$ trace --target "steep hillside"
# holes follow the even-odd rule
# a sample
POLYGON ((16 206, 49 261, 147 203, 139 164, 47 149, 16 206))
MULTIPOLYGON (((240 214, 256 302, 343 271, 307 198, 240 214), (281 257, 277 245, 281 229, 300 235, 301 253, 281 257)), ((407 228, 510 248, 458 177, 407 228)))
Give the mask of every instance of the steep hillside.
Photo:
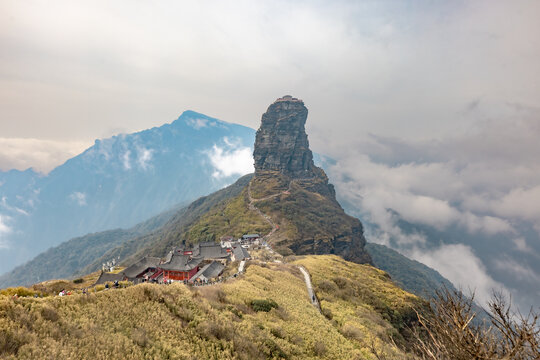
POLYGON ((239 151, 243 154, 249 153, 253 144, 254 130, 243 126, 225 122, 191 111, 186 111, 173 123, 131 134, 124 134, 100 140, 81 154, 69 160, 44 177, 30 171, 0 173, 0 226, 7 228, 0 236, 0 274, 29 260, 36 255, 71 238, 110 229, 131 227, 180 203, 185 203, 217 190, 233 181, 246 170, 227 169, 227 173, 221 173, 215 166, 216 159, 239 151))
POLYGON ((168 358, 173 359, 317 359, 402 359, 413 358, 402 345, 403 327, 410 319, 413 307, 420 308, 423 304, 418 298, 399 289, 380 271, 369 266, 348 263, 336 256, 310 256, 298 260, 293 264, 251 264, 240 278, 218 285, 194 288, 179 284, 166 286, 146 284, 94 293, 87 295, 77 294, 65 297, 31 298, 13 298, 0 295, 0 357, 7 359, 53 358, 58 359, 80 359, 89 357, 114 359, 168 358), (322 306, 323 315, 310 303, 303 278, 295 264, 302 264, 311 272, 322 306))
POLYGON ((110 251, 85 271, 90 271, 107 258, 118 257, 132 261, 144 255, 162 256, 174 245, 207 241, 218 241, 223 236, 240 236, 245 233, 260 233, 266 235, 266 240, 284 255, 295 254, 337 254, 348 260, 360 263, 371 263, 369 255, 364 249, 365 242, 362 225, 359 220, 347 215, 336 200, 334 190, 323 170, 315 166, 304 128, 307 111, 302 101, 286 97, 275 101, 263 116, 261 127, 257 133, 254 152, 256 174, 253 179, 245 177, 227 190, 195 202, 181 215, 175 217, 162 228, 150 234, 130 240, 110 251))
POLYGON ((364 250, 365 242, 362 225, 359 220, 347 215, 337 201, 333 185, 329 184, 325 171, 315 165, 305 129, 308 111, 301 100, 285 95, 270 105, 262 117, 261 125, 257 132, 254 149, 255 175, 249 189, 249 208, 253 213, 266 220, 274 228, 267 240, 280 252, 284 254, 337 254, 348 260, 360 263, 371 263, 370 255, 364 250))
POLYGON ((185 235, 189 228, 199 221, 206 214, 222 207, 233 199, 241 194, 251 179, 253 175, 247 175, 240 178, 233 184, 210 195, 202 197, 192 203, 187 207, 180 210, 166 223, 158 229, 145 235, 132 238, 104 253, 101 257, 96 259, 85 268, 80 271, 79 274, 85 274, 99 269, 104 261, 120 257, 121 261, 127 264, 134 262, 140 258, 147 255, 160 257, 165 255, 172 247, 181 243, 185 239, 185 235))
POLYGON ((373 260, 374 265, 388 273, 397 284, 405 290, 425 298, 432 298, 435 294, 435 290, 445 287, 452 291, 455 289, 451 282, 442 276, 436 271, 421 263, 410 259, 391 249, 383 245, 372 243, 366 243, 366 249, 373 260))
POLYGON ((143 222, 129 229, 117 229, 96 233, 89 234, 69 240, 40 254, 26 263, 17 267, 11 271, 0 276, 0 288, 11 286, 27 285, 51 279, 69 278, 100 258, 109 250, 118 246, 130 239, 147 234, 161 227, 174 215, 183 212, 181 208, 177 207, 143 222))
MULTIPOLYGON (((369 256, 363 247, 365 243, 362 225, 358 219, 348 216, 333 197, 324 191, 316 191, 320 188, 328 189, 327 178, 323 177, 304 180, 287 179, 289 183, 288 188, 269 197, 254 198, 256 207, 264 214, 268 215, 279 228, 272 236, 270 241, 276 250, 286 255, 293 254, 337 254, 348 260, 361 263, 367 263, 371 261, 369 256)), ((274 191, 265 189, 266 179, 259 177, 254 193, 264 194, 274 191)), ((268 180, 271 187, 273 180, 268 180)))
POLYGON ((247 185, 252 176, 246 175, 238 180, 233 184, 208 196, 202 197, 185 207, 178 206, 157 216, 151 218, 129 229, 118 229, 95 233, 72 239, 48 250, 40 254, 23 265, 17 267, 12 271, 0 276, 0 288, 10 286, 26 285, 55 278, 68 278, 82 275, 101 269, 101 264, 119 257, 121 262, 128 263, 136 260, 141 254, 150 253, 156 256, 162 256, 175 244, 188 226, 219 204, 223 205, 228 200, 238 195, 247 185))

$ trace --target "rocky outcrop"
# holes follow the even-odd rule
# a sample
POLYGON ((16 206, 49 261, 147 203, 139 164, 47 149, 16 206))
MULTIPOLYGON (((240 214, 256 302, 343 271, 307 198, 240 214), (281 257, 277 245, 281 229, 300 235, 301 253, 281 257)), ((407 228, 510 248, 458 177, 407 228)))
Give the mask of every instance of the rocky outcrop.
POLYGON ((284 254, 337 254, 347 260, 362 263, 372 263, 369 255, 364 249, 365 242, 362 225, 359 220, 346 214, 336 199, 334 187, 330 184, 324 171, 314 165, 312 154, 305 129, 308 111, 302 100, 287 95, 273 102, 263 115, 261 125, 257 132, 254 151, 255 169, 255 176, 252 182, 252 190, 260 200, 268 197, 268 201, 259 201, 257 207, 279 223, 279 230, 272 235, 270 241, 276 250, 284 254))
POLYGON ((303 101, 289 96, 284 96, 273 103, 263 115, 261 125, 256 134, 254 157, 256 174, 265 171, 278 171, 292 178, 310 178, 316 175, 314 171, 315 167, 305 128, 308 111, 304 105, 303 101))

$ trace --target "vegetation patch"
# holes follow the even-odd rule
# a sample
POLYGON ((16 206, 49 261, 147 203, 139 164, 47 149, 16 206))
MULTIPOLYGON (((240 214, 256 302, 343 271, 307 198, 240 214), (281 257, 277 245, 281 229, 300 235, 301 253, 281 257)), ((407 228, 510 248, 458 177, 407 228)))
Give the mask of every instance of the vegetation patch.
POLYGON ((0 295, 10 296, 25 297, 42 296, 42 292, 35 291, 25 287, 10 287, 12 288, 8 288, 0 290, 0 295))
POLYGON ((229 235, 238 238, 247 233, 256 233, 265 234, 271 230, 270 225, 260 216, 248 208, 247 189, 244 189, 241 194, 230 200, 214 208, 204 215, 185 232, 182 237, 186 243, 193 243, 201 241, 218 241, 220 237, 229 235))
POLYGON ((273 309, 276 308, 277 310, 278 306, 278 305, 274 300, 270 299, 252 299, 250 303, 250 307, 256 312, 269 312, 273 309))
POLYGON ((289 178, 278 171, 266 171, 257 174, 257 177, 253 178, 251 182, 251 194, 254 199, 260 199, 269 196, 275 195, 287 190, 289 186, 290 178, 289 178))
POLYGON ((398 344, 403 352, 409 350, 406 345, 411 336, 408 330, 417 320, 415 309, 421 309, 427 305, 425 301, 396 287, 384 272, 371 266, 351 263, 333 255, 307 256, 294 262, 303 265, 310 273, 318 296, 321 301, 321 306, 323 314, 339 331, 346 338, 354 342, 363 350, 372 354, 386 354, 387 358, 399 358, 395 347, 387 346, 389 342, 398 344))
MULTIPOLYGON (((342 298, 329 287, 329 293, 316 287, 325 280, 336 286, 334 279, 342 277, 349 288, 357 290, 360 282, 392 310, 398 310, 410 301, 410 295, 398 289, 376 269, 347 262, 335 256, 307 256, 296 261, 301 262, 310 272, 323 308, 327 318, 310 303, 304 281, 294 269, 297 265, 287 263, 263 267, 253 263, 242 277, 214 286, 193 288, 177 283, 169 285, 145 284, 84 294, 75 288, 70 296, 49 296, 45 298, 0 296, 0 359, 77 359, 89 353, 95 358, 126 359, 162 358, 179 359, 310 359, 316 357, 328 359, 376 359, 370 349, 372 341, 357 341, 359 333, 363 339, 372 339, 378 354, 385 354, 386 359, 407 359, 407 354, 393 344, 392 337, 399 336, 396 329, 371 305, 363 302, 362 298, 342 298), (331 311, 333 320, 327 320, 331 311)), ((69 284, 74 287, 73 281, 56 281, 42 285, 48 289, 69 284)))

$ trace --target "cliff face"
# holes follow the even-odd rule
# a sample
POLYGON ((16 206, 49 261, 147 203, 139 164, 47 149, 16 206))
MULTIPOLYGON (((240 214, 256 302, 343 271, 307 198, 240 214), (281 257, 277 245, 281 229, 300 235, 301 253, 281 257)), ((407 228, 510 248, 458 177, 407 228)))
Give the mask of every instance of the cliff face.
POLYGON ((290 96, 284 96, 273 103, 263 115, 261 125, 256 134, 254 157, 256 174, 266 171, 278 171, 293 178, 310 178, 315 176, 315 167, 305 128, 308 111, 303 102, 290 96))
POLYGON ((329 182, 325 172, 314 165, 305 130, 307 110, 302 101, 289 96, 279 99, 271 105, 263 116, 261 126, 257 133, 254 152, 256 173, 247 186, 237 195, 212 206, 191 223, 168 233, 174 234, 173 241, 181 241, 187 243, 195 243, 201 241, 217 241, 224 236, 238 237, 246 233, 261 233, 274 249, 284 255, 335 254, 355 263, 371 263, 371 258, 364 248, 366 242, 363 235, 363 227, 359 220, 346 214, 336 199, 334 188, 329 182))
POLYGON ((312 154, 305 129, 308 111, 301 100, 288 96, 284 96, 273 103, 263 115, 261 125, 257 132, 254 150, 255 176, 251 183, 251 192, 257 201, 258 208, 279 223, 279 230, 272 235, 271 241, 276 249, 282 253, 307 254, 337 254, 350 261, 361 263, 371 263, 371 258, 364 249, 365 241, 362 224, 359 220, 347 215, 336 200, 334 187, 330 184, 324 171, 314 165, 312 154))

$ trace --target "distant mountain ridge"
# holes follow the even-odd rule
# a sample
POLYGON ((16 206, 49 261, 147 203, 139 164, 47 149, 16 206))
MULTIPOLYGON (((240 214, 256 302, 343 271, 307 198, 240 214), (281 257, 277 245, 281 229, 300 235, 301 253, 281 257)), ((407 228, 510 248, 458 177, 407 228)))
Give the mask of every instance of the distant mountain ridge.
POLYGON ((49 248, 76 236, 119 227, 128 228, 180 203, 190 201, 233 182, 242 173, 216 171, 216 164, 212 162, 212 156, 218 155, 222 157, 239 149, 246 149, 249 153, 253 144, 254 130, 244 126, 229 123, 192 111, 186 111, 172 123, 135 133, 118 135, 104 140, 97 140, 92 147, 43 176, 31 170, 0 172, 0 274, 49 248))
MULTIPOLYGON (((183 235, 198 230, 199 218, 206 218, 226 207, 232 199, 239 196, 252 179, 254 175, 246 175, 231 185, 210 195, 202 197, 186 207, 168 211, 128 229, 116 229, 87 235, 72 239, 42 253, 27 263, 0 277, 0 288, 17 285, 27 285, 48 279, 71 278, 84 275, 100 269, 101 263, 120 257, 122 263, 129 264, 144 255, 161 256, 173 245, 182 240, 183 235)), ((428 298, 433 295, 435 290, 443 286, 453 289, 453 285, 433 269, 408 258, 385 246, 367 242, 365 248, 370 255, 375 265, 389 274, 396 283, 406 290, 420 297, 428 298)))
MULTIPOLYGON (((126 265, 144 255, 163 256, 173 245, 206 240, 216 241, 223 235, 239 236, 245 232, 266 233, 272 229, 265 219, 254 213, 250 206, 251 193, 259 200, 256 205, 273 218, 280 227, 271 241, 277 250, 287 254, 300 254, 323 253, 339 254, 348 259, 358 262, 370 262, 372 257, 375 264, 388 272, 401 286, 421 296, 429 295, 442 284, 448 286, 449 282, 431 269, 411 260, 383 246, 364 243, 362 224, 356 219, 346 215, 335 198, 335 191, 322 169, 315 166, 304 128, 307 112, 302 102, 296 99, 277 100, 263 116, 263 124, 257 133, 255 149, 255 178, 251 175, 244 176, 230 186, 197 200, 187 207, 178 207, 126 230, 118 229, 90 234, 72 239, 41 254, 26 264, 0 277, 0 287, 23 283, 28 284, 51 278, 64 278, 88 273, 100 269, 101 263, 118 257, 126 265)), ((188 116, 186 123, 196 128, 207 127, 209 119, 197 114, 197 119, 188 116)), ((92 155, 103 153, 101 146, 86 151, 92 155)), ((126 167, 125 158, 116 157, 112 162, 126 167)), ((98 167, 96 171, 106 173, 109 169, 98 167)), ((32 172, 28 172, 28 184, 32 181, 32 172)), ((128 160, 130 151, 123 148, 128 160)), ((119 150, 112 154, 123 154, 119 150)))

